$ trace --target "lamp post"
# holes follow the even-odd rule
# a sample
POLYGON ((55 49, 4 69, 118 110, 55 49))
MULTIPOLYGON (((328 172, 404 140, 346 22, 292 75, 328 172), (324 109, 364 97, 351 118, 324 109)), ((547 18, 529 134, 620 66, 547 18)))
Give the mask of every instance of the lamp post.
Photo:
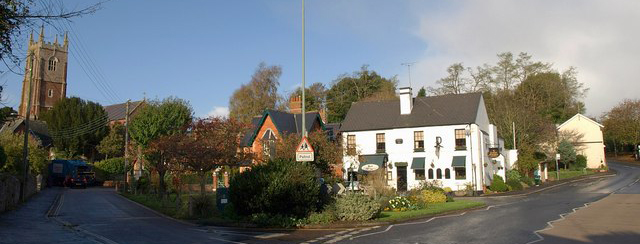
POLYGON ((468 128, 465 129, 465 135, 469 138, 470 152, 470 158, 472 165, 472 174, 473 188, 474 186, 473 193, 473 194, 475 197, 477 189, 476 170, 476 165, 473 160, 473 148, 472 146, 473 144, 471 136, 471 126, 469 123, 468 128))
POLYGON ((304 0, 302 0, 302 88, 301 86, 302 94, 301 108, 302 116, 301 114, 302 120, 302 137, 305 137, 307 135, 306 128, 306 122, 305 99, 306 101, 305 94, 305 40, 305 7, 304 0))

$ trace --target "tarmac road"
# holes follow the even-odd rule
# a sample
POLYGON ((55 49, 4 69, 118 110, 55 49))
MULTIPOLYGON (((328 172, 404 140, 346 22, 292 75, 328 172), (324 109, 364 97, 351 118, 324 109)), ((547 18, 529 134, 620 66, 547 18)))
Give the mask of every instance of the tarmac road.
POLYGON ((477 198, 486 202, 489 206, 484 209, 457 214, 453 216, 441 217, 381 227, 377 229, 353 234, 349 233, 322 240, 322 242, 375 243, 435 243, 439 244, 458 243, 489 243, 493 244, 508 243, 593 243, 592 241, 603 243, 640 243, 640 232, 638 219, 640 219, 640 200, 625 198, 626 212, 620 211, 617 202, 622 194, 639 196, 640 192, 640 166, 612 162, 608 165, 618 173, 614 176, 592 179, 569 183, 526 196, 498 197, 477 198), (576 211, 575 216, 580 216, 578 223, 597 224, 592 230, 602 230, 603 225, 607 225, 606 233, 589 233, 590 229, 575 226, 575 222, 563 224, 564 218, 559 215, 574 212, 574 208, 584 207, 586 204, 595 202, 601 199, 605 200, 576 211), (555 230, 546 222, 558 220, 554 224, 565 229, 555 230), (588 211, 593 206, 597 214, 582 214, 581 212, 588 211), (635 223, 635 225, 612 225, 615 223, 635 223), (602 216, 616 216, 605 221, 602 216), (579 227, 582 231, 569 232, 579 227), (547 229, 540 234, 534 232, 547 229))

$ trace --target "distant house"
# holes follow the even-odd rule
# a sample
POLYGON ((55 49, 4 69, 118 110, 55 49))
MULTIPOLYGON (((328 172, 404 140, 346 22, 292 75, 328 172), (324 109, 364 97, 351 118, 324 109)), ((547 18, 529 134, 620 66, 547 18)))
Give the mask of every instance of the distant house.
MULTIPOLYGON (((45 121, 39 120, 29 120, 29 129, 30 133, 44 148, 48 148, 52 146, 53 140, 48 130, 48 127, 45 121)), ((6 122, 0 129, 0 133, 8 132, 9 133, 23 133, 25 129, 25 121, 22 117, 11 121, 6 122)))
POLYGON ((423 181, 440 181, 443 187, 449 187, 453 190, 464 190, 469 187, 481 192, 485 186, 489 185, 494 174, 504 176, 510 164, 503 155, 503 141, 498 138, 496 126, 490 124, 482 94, 478 93, 422 97, 413 98, 411 88, 399 88, 400 99, 384 101, 356 102, 350 108, 340 128, 341 138, 346 146, 344 158, 345 181, 351 182, 350 187, 355 186, 361 176, 377 172, 383 175, 388 186, 400 191, 405 191, 417 187, 423 181))
MULTIPOLYGON (((118 104, 109 105, 104 107, 105 112, 107 113, 109 126, 112 126, 116 124, 120 124, 124 125, 126 119, 127 103, 122 103, 118 104)), ((140 101, 134 101, 129 103, 129 112, 130 120, 138 112, 140 108, 146 104, 146 100, 142 100, 140 101)))
POLYGON ((597 168, 602 165, 606 165, 605 150, 605 146, 603 140, 603 133, 602 131, 603 125, 581 114, 577 114, 557 127, 559 132, 577 133, 577 134, 581 135, 580 141, 576 142, 577 154, 586 156, 587 160, 587 168, 597 168))

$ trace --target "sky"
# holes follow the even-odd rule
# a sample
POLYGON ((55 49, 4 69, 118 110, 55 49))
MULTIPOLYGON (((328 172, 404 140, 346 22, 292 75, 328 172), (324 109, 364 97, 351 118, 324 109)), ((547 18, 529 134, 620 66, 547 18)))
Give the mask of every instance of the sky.
MULTIPOLYGON (((402 63, 415 62, 411 69, 411 85, 415 91, 423 86, 434 86, 436 80, 445 76, 447 67, 456 61, 471 67, 497 62, 496 54, 504 52, 528 52, 534 60, 553 63, 555 69, 562 71, 572 66, 577 68, 578 78, 589 90, 585 98, 587 116, 598 117, 624 99, 639 99, 640 83, 636 81, 640 54, 640 1, 569 0, 471 1, 305 0, 306 84, 321 82, 328 86, 341 75, 353 73, 365 64, 385 77, 397 76, 400 87, 409 86, 409 71, 402 63)), ((45 26, 45 38, 49 41, 69 30, 71 39, 67 96, 77 96, 105 105, 143 99, 161 99, 173 95, 189 101, 197 117, 228 114, 229 98, 236 89, 248 82, 260 62, 282 66, 279 93, 286 95, 300 86, 302 78, 302 1, 286 0, 208 1, 204 0, 171 1, 111 0, 103 4, 100 10, 93 14, 74 19, 68 24, 58 22, 57 27, 45 26)), ((3 103, 18 109, 22 76, 6 73, 0 77, 0 84, 4 84, 3 103)), ((45 1, 61 1, 67 9, 78 9, 92 1, 76 0, 40 0, 45 1)))

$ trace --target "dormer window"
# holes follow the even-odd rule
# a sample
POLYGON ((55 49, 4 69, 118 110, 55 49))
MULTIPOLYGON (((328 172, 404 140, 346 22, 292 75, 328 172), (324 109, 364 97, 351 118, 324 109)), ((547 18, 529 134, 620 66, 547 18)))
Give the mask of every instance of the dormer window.
POLYGON ((50 71, 54 71, 56 70, 57 62, 58 62, 57 58, 51 58, 50 60, 49 58, 48 69, 50 71))

